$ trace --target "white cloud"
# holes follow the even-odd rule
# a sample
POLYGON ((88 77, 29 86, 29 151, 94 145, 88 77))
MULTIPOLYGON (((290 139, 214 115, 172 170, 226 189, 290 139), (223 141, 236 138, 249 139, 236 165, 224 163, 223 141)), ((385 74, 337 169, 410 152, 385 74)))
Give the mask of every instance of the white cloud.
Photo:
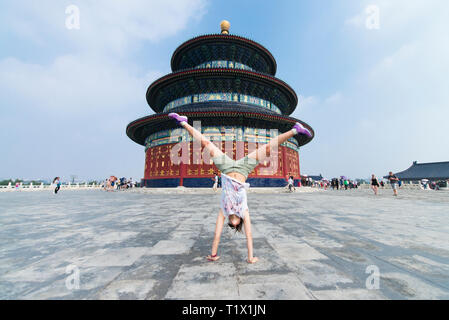
POLYGON ((161 39, 175 34, 201 18, 205 12, 206 2, 202 0, 172 0, 168 1, 158 0, 103 0, 76 2, 70 3, 47 0, 39 1, 19 1, 9 5, 0 12, 0 26, 28 40, 46 46, 50 46, 56 42, 69 46, 68 40, 77 50, 88 51, 93 50, 124 54, 129 47, 142 40, 155 42, 161 39), (72 3, 80 9, 80 30, 67 30, 65 23, 68 16, 65 12, 66 7, 72 3))
POLYGON ((335 93, 329 97, 325 99, 325 103, 328 104, 334 104, 338 103, 343 99, 343 95, 339 92, 337 92, 335 93))
POLYGON ((363 13, 358 14, 349 18, 345 20, 344 24, 348 26, 360 27, 364 25, 366 19, 366 15, 363 11, 363 13))
POLYGON ((0 94, 3 103, 0 109, 1 136, 9 136, 9 132, 14 132, 13 140, 8 139, 2 140, 2 149, 7 156, 2 158, 0 164, 2 176, 51 176, 58 171, 62 177, 74 173, 84 177, 98 177, 121 172, 140 178, 143 174, 143 149, 130 140, 125 134, 126 125, 134 119, 152 113, 144 98, 148 85, 163 74, 159 70, 144 69, 131 57, 145 43, 146 59, 152 60, 152 49, 157 51, 157 41, 175 34, 201 18, 205 11, 205 0, 143 1, 134 0, 128 1, 106 0, 74 2, 80 9, 80 30, 66 30, 65 25, 65 8, 70 2, 39 1, 9 2, 0 12, 0 27, 10 32, 15 41, 7 43, 0 60, 0 94), (13 50, 16 43, 34 48, 36 55, 24 53, 27 58, 20 58, 7 52, 21 52, 13 50), (32 161, 15 161, 31 157, 32 161))
POLYGON ((42 65, 23 62, 14 58, 8 58, 0 61, 0 91, 2 95, 16 101, 27 101, 30 108, 69 114, 79 114, 88 111, 115 111, 126 110, 129 105, 140 105, 145 108, 144 94, 147 86, 154 80, 163 74, 153 71, 142 77, 131 73, 122 65, 113 60, 107 59, 99 60, 88 56, 67 55, 56 58, 50 65, 42 65))
MULTIPOLYGON (((12 57, 0 60, 0 80, 2 96, 29 102, 32 108, 60 110, 71 113, 83 112, 87 110, 100 109, 117 110, 127 105, 140 104, 145 107, 144 95, 147 86, 163 73, 156 70, 141 70, 134 62, 128 60, 126 55, 131 49, 128 45, 132 43, 142 43, 146 41, 155 41, 174 34, 186 27, 188 23, 201 17, 205 9, 205 3, 201 0, 150 1, 136 0, 125 1, 111 0, 100 0, 75 3, 80 9, 81 31, 70 31, 65 28, 65 3, 46 0, 37 2, 19 2, 9 5, 2 13, 4 19, 2 24, 8 24, 9 30, 38 44, 49 45, 64 41, 68 46, 76 42, 72 52, 56 56, 50 63, 31 62, 12 57)), ((151 59, 151 52, 148 52, 148 59, 151 59)))
POLYGON ((309 96, 305 97, 301 95, 298 98, 298 106, 296 110, 296 112, 299 110, 304 110, 314 106, 318 104, 319 102, 319 98, 315 96, 309 96))
POLYGON ((324 99, 323 105, 307 114, 310 121, 317 133, 314 141, 302 148, 307 156, 302 156, 302 168, 309 168, 310 172, 321 172, 327 176, 344 174, 354 177, 366 177, 373 172, 380 177, 391 170, 399 171, 407 168, 414 159, 422 162, 445 161, 449 159, 449 139, 447 139, 447 120, 449 116, 449 94, 447 76, 449 72, 449 43, 447 39, 449 2, 443 0, 417 1, 399 0, 392 1, 376 0, 364 0, 353 5, 353 13, 344 23, 343 35, 341 41, 352 46, 347 48, 356 51, 360 57, 350 61, 340 61, 354 67, 350 78, 343 80, 336 94, 324 99), (369 5, 378 5, 380 9, 380 29, 375 31, 369 30, 365 27, 366 14, 364 9, 369 5), (330 108, 324 103, 334 101, 337 107, 330 108), (352 156, 338 156, 343 154, 349 154, 352 156))
MULTIPOLYGON (((384 33, 376 40, 383 53, 383 57, 367 69, 356 76, 344 94, 351 98, 353 112, 361 118, 357 125, 358 141, 352 146, 356 149, 364 149, 369 146, 359 160, 373 167, 382 165, 393 170, 404 169, 412 160, 429 161, 440 161, 449 159, 449 140, 437 138, 446 136, 445 121, 449 116, 449 92, 447 88, 447 76, 449 72, 449 45, 447 38, 448 22, 444 12, 449 12, 449 3, 441 1, 380 1, 384 33), (382 156, 378 157, 380 151, 382 156)), ((361 44, 365 42, 365 37, 360 39, 361 44)))
POLYGON ((312 107, 315 113, 315 108, 320 107, 325 107, 331 105, 337 104, 341 102, 343 98, 342 92, 337 92, 324 99, 318 96, 306 96, 300 95, 298 98, 298 106, 294 112, 293 116, 297 116, 301 113, 310 111, 312 107))

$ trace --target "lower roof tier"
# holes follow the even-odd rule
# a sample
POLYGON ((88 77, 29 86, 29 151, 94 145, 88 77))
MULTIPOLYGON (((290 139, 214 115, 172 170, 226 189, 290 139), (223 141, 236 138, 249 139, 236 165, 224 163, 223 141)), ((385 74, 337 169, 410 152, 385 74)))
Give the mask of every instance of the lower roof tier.
MULTIPOLYGON (((279 135, 278 129, 262 129, 247 127, 239 127, 234 125, 232 126, 196 126, 195 128, 200 131, 211 141, 218 144, 221 142, 222 144, 230 141, 251 144, 266 144, 273 138, 279 135)), ((176 129, 168 129, 151 134, 146 138, 145 145, 145 150, 159 146, 182 142, 194 142, 194 138, 185 130, 181 128, 176 129)), ((292 137, 290 139, 280 145, 291 149, 295 151, 299 151, 298 141, 292 137)))
MULTIPOLYGON (((312 133, 312 138, 302 135, 296 135, 295 138, 300 147, 310 142, 314 137, 314 131, 311 126, 304 122, 295 118, 276 114, 270 111, 265 112, 256 107, 229 105, 211 106, 206 109, 192 105, 182 107, 182 112, 178 110, 172 110, 172 112, 177 112, 188 117, 191 125, 196 121, 201 121, 201 126, 231 126, 246 127, 268 129, 277 129, 281 133, 290 130, 296 122, 299 122, 312 133)), ((138 119, 128 124, 126 131, 129 138, 141 145, 145 146, 145 141, 148 136, 157 132, 169 129, 179 128, 175 121, 168 117, 168 113, 159 113, 138 119)))

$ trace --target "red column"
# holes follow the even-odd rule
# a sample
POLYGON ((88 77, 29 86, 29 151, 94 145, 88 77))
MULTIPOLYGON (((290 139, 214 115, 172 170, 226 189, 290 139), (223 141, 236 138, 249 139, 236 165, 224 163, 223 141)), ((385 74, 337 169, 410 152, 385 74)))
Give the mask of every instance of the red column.
POLYGON ((299 182, 299 187, 301 187, 301 180, 302 182, 301 177, 300 171, 301 173, 300 167, 300 163, 299 152, 297 153, 298 159, 298 166, 299 182))
POLYGON ((283 173, 282 171, 283 177, 285 179, 288 173, 287 170, 286 148, 284 146, 280 146, 281 149, 282 159, 283 173))
MULTIPOLYGON (((183 179, 186 175, 187 169, 187 164, 185 160, 188 160, 185 158, 188 158, 190 164, 190 146, 187 142, 187 151, 188 155, 187 157, 183 154, 181 154, 182 159, 180 165, 179 163, 180 169, 179 168, 180 176, 180 186, 183 186, 183 179)), ((182 152, 183 152, 185 148, 184 148, 185 146, 183 144, 182 152)))
POLYGON ((180 186, 183 186, 183 179, 185 175, 186 171, 186 164, 183 162, 181 162, 180 165, 180 186))

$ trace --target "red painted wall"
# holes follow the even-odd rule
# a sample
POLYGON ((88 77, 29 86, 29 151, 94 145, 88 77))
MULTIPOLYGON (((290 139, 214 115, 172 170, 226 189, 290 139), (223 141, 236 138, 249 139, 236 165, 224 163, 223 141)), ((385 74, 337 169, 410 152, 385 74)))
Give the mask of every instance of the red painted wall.
MULTIPOLYGON (((194 143, 190 142, 189 151, 189 155, 190 159, 189 163, 181 164, 174 164, 170 158, 170 151, 176 144, 170 144, 153 147, 148 149, 146 153, 145 169, 144 174, 144 179, 171 178, 198 177, 213 177, 214 172, 219 172, 214 163, 194 163, 193 144, 194 143)), ((298 152, 286 147, 280 146, 278 154, 278 162, 275 172, 266 173, 266 170, 271 167, 269 162, 259 164, 249 177, 274 178, 286 178, 287 175, 292 175, 296 179, 300 179, 299 156, 298 152)), ((244 150, 243 154, 237 155, 239 159, 248 153, 248 142, 233 142, 228 142, 233 144, 233 153, 228 155, 235 159, 237 149, 240 154, 244 150)), ((195 159, 201 159, 198 149, 195 159)), ((271 166, 272 170, 276 166, 271 166)), ((223 151, 225 141, 223 144, 223 151)), ((203 153, 204 149, 200 151, 203 153)), ((178 154, 181 155, 180 151, 178 154)))

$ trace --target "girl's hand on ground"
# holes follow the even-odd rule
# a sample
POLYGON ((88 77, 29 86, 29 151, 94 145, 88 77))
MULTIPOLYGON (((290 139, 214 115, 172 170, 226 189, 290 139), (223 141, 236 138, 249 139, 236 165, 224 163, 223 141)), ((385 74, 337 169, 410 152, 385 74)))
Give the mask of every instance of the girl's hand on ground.
POLYGON ((257 257, 253 257, 253 258, 247 260, 248 263, 252 264, 256 263, 259 259, 257 257))
POLYGON ((207 258, 207 260, 212 261, 216 261, 221 257, 217 256, 213 257, 210 255, 208 255, 207 258))

